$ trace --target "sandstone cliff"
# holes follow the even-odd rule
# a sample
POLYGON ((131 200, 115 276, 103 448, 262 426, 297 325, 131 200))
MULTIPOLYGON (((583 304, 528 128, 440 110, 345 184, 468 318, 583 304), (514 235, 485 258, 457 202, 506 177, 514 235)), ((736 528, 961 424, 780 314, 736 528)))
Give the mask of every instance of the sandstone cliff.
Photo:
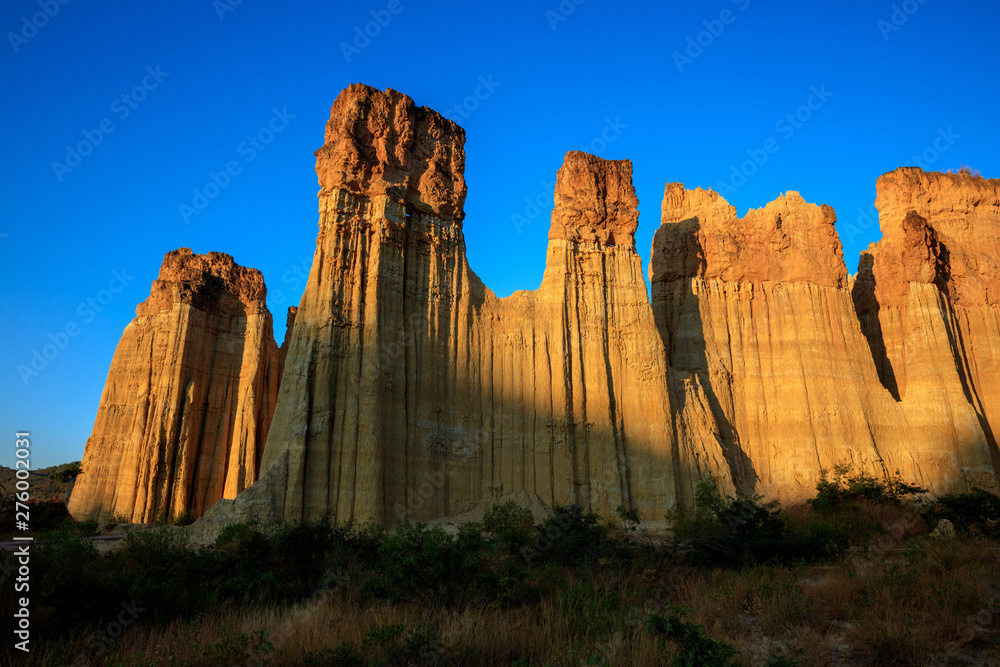
POLYGON ((352 85, 335 100, 315 165, 319 183, 319 231, 310 276, 299 307, 288 309, 285 341, 275 346, 261 275, 219 254, 169 253, 153 289, 119 344, 70 508, 79 518, 124 514, 139 522, 187 511, 204 516, 195 531, 206 535, 231 520, 326 517, 338 521, 426 519, 466 513, 505 496, 534 507, 574 503, 609 517, 622 504, 655 521, 678 502, 691 502, 699 481, 711 476, 726 490, 795 502, 812 496, 821 471, 845 462, 879 475, 896 472, 938 493, 981 487, 996 490, 1000 464, 995 435, 1000 425, 1000 291, 994 283, 1000 248, 1000 182, 903 168, 878 179, 878 199, 884 238, 863 256, 858 276, 848 277, 832 207, 810 204, 793 191, 743 217, 715 192, 667 184, 649 266, 650 302, 634 237, 640 219, 630 163, 569 151, 557 177, 544 276, 540 288, 499 299, 467 265, 464 236, 464 130, 399 92, 352 85))
MULTIPOLYGON (((654 239, 651 266, 653 306, 671 365, 698 375, 711 394, 715 415, 729 448, 743 453, 747 466, 742 475, 734 470, 737 485, 792 502, 812 496, 820 471, 844 462, 880 474, 898 470, 906 477, 940 493, 992 482, 993 466, 982 458, 988 451, 982 429, 955 373, 934 385, 934 391, 902 402, 883 386, 856 314, 832 208, 808 204, 794 191, 742 218, 718 194, 671 184, 665 190, 661 226, 654 239)), ((947 346, 928 354, 939 362, 951 360, 947 346)), ((915 337, 931 335, 929 328, 915 337)), ((945 336, 940 326, 934 335, 945 336)))
MULTIPOLYGON (((462 226, 465 199, 463 130, 398 92, 351 85, 334 104, 324 146, 316 154, 320 185, 320 231, 310 278, 297 315, 275 417, 264 458, 265 470, 288 454, 282 515, 291 518, 329 513, 338 520, 395 520, 404 516, 424 518, 466 511, 485 499, 523 491, 535 494, 548 504, 576 502, 609 515, 620 504, 639 506, 648 514, 661 514, 703 474, 729 475, 719 441, 677 440, 677 428, 698 429, 694 424, 675 425, 662 347, 655 329, 633 237, 638 217, 630 165, 571 152, 559 173, 545 275, 540 289, 497 299, 467 266, 462 226)), ((693 399, 688 415, 706 404, 695 384, 680 385, 693 399)))
POLYGON ((172 518, 186 511, 197 517, 222 497, 232 498, 255 481, 276 398, 282 366, 273 336, 271 316, 265 305, 266 290, 261 272, 236 265, 231 256, 215 252, 197 256, 185 248, 167 253, 148 299, 136 307, 137 316, 126 328, 114 355, 91 437, 87 442, 80 475, 68 506, 74 518, 106 520, 119 515, 135 522, 149 522, 161 517, 172 518))
POLYGON ((1000 309, 1000 290, 996 277, 1000 254, 1000 180, 988 180, 965 174, 926 173, 918 168, 902 168, 878 178, 876 204, 879 210, 883 238, 864 255, 853 295, 883 384, 906 404, 914 406, 915 415, 930 429, 955 432, 956 449, 922 455, 937 456, 979 487, 996 488, 995 471, 1000 469, 995 437, 1000 421, 1000 309))

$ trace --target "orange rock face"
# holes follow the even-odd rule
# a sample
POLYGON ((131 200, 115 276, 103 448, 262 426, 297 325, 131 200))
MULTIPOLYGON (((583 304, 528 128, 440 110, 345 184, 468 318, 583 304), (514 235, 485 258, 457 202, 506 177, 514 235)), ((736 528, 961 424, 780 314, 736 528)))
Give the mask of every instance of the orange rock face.
POLYGON ((656 281, 695 277, 707 280, 720 279, 727 282, 770 282, 803 283, 840 288, 846 285, 847 279, 842 247, 834 225, 836 218, 832 207, 809 204, 796 192, 791 191, 760 209, 752 210, 740 220, 735 209, 713 190, 686 190, 682 184, 673 183, 666 186, 662 206, 662 224, 669 225, 684 223, 677 227, 667 227, 654 244, 652 270, 656 281))
POLYGON ((689 419, 675 427, 674 401, 633 238, 638 218, 630 164, 570 152, 558 177, 545 276, 540 289, 497 299, 467 266, 462 226, 464 134, 459 127, 395 92, 352 85, 334 104, 324 147, 316 152, 320 185, 320 230, 311 275, 297 315, 278 404, 263 463, 270 491, 282 498, 277 514, 290 518, 330 515, 338 520, 393 520, 408 516, 422 519, 465 511, 486 499, 527 491, 548 504, 575 502, 610 516, 618 504, 635 505, 649 515, 660 514, 692 489, 700 475, 729 473, 719 441, 693 416, 708 409, 697 383, 678 379, 689 419), (705 438, 679 440, 677 430, 699 430, 705 438))
POLYGON ((876 204, 879 210, 883 237, 864 258, 853 294, 883 383, 905 403, 922 405, 928 420, 947 423, 954 418, 946 406, 957 404, 970 406, 983 433, 980 439, 964 433, 962 446, 951 453, 951 462, 984 488, 995 488, 992 470, 1000 469, 995 436, 1000 423, 1000 354, 997 343, 1000 332, 1000 291, 997 278, 1000 248, 1000 180, 988 180, 965 174, 926 173, 917 168, 902 168, 878 178, 876 204))
MULTIPOLYGON (((718 194, 668 184, 663 202, 663 224, 654 239, 651 267, 653 307, 671 366, 698 375, 710 396, 713 412, 728 449, 741 453, 745 468, 732 473, 737 487, 796 502, 812 496, 820 471, 844 462, 879 474, 895 470, 939 493, 996 484, 986 436, 955 372, 925 379, 922 395, 901 401, 879 382, 879 371, 855 311, 855 304, 874 302, 860 296, 874 279, 863 272, 854 282, 853 300, 831 207, 808 204, 793 191, 740 219, 718 194)), ((940 281, 942 249, 929 231, 911 216, 902 218, 910 244, 908 273, 940 281)), ((911 335, 921 368, 950 364, 951 351, 928 344, 927 337, 947 338, 946 328, 927 326, 911 335)))
POLYGON ((273 338, 271 316, 265 305, 266 291, 261 272, 236 265, 231 256, 219 253, 195 255, 188 248, 167 253, 149 298, 137 307, 137 316, 126 328, 114 356, 93 429, 83 457, 84 474, 79 477, 68 507, 75 518, 106 520, 119 515, 137 523, 188 512, 197 517, 222 497, 233 497, 256 480, 280 380, 281 361, 273 338))
POLYGON ((623 245, 634 247, 634 234, 638 225, 638 202, 632 183, 632 164, 627 161, 608 161, 582 152, 572 151, 566 154, 565 162, 558 175, 554 197, 555 205, 549 236, 549 240, 598 241, 607 246, 623 245))
POLYGON ((896 471, 937 493, 997 487, 1000 463, 995 434, 1000 425, 1000 294, 1000 182, 903 168, 878 179, 878 201, 884 238, 863 256, 858 276, 848 277, 833 210, 789 193, 743 217, 717 193, 667 184, 649 266, 651 302, 633 238, 640 219, 630 163, 569 151, 557 178, 544 275, 540 288, 499 299, 467 265, 464 236, 464 130, 397 91, 352 85, 336 99, 317 158, 319 229, 311 272, 300 305, 288 311, 285 342, 274 345, 261 275, 220 254, 168 253, 159 278, 119 344, 70 508, 80 519, 124 514, 139 522, 191 510, 207 532, 234 520, 327 517, 340 522, 427 519, 464 512, 512 494, 548 505, 576 503, 610 518, 622 504, 655 521, 679 502, 692 502, 698 482, 714 476, 725 490, 796 502, 812 496, 822 470, 846 463, 878 475, 896 471))

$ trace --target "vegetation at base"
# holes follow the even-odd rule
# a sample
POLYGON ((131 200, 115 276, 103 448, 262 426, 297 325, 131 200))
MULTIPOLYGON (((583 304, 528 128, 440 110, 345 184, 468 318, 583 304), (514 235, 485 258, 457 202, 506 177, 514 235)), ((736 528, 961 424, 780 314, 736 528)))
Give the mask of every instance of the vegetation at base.
POLYGON ((728 644, 710 639, 706 636, 703 628, 683 620, 686 610, 670 610, 666 618, 654 612, 646 621, 646 629, 652 635, 665 638, 676 644, 680 650, 673 663, 674 667, 686 667, 690 665, 697 665, 705 667, 727 667, 733 664, 732 660, 738 652, 734 647, 728 644))
POLYGON ((863 471, 855 472, 849 464, 834 466, 832 478, 826 470, 821 471, 816 497, 807 502, 814 510, 827 512, 855 507, 860 503, 891 505, 898 505, 908 498, 926 493, 926 490, 903 481, 898 471, 893 475, 881 478, 863 471))
POLYGON ((934 524, 943 519, 950 521, 960 531, 978 533, 1000 539, 1000 497, 981 489, 974 489, 971 493, 949 494, 938 498, 929 504, 924 514, 929 523, 934 524))
MULTIPOLYGON (((849 647, 837 664, 925 664, 937 653, 947 665, 951 654, 985 656, 1000 645, 1000 498, 981 490, 922 501, 922 490, 898 478, 837 468, 819 481, 815 497, 803 508, 786 510, 759 497, 725 496, 711 480, 699 486, 692 502, 668 513, 672 536, 655 538, 639 513, 622 505, 611 524, 575 505, 557 507, 541 521, 512 501, 489 507, 481 521, 448 529, 404 521, 390 528, 371 525, 334 525, 325 520, 288 524, 239 523, 225 527, 211 546, 190 547, 180 529, 166 524, 130 533, 120 546, 103 555, 88 538, 100 526, 63 521, 32 546, 32 638, 41 647, 35 664, 72 664, 81 653, 94 664, 464 665, 469 664, 563 665, 593 664, 764 665, 828 664, 832 645, 849 647), (135 623, 107 642, 93 641, 121 618, 123 604, 141 610, 135 623), (940 519, 952 521, 958 533, 953 541, 927 537, 940 519)), ((13 595, 0 599, 0 614, 12 619, 13 595)), ((15 565, 12 554, 3 553, 0 568, 15 565)))
POLYGON ((49 479, 62 484, 72 482, 82 473, 81 462, 74 462, 60 466, 57 470, 47 475, 49 479))

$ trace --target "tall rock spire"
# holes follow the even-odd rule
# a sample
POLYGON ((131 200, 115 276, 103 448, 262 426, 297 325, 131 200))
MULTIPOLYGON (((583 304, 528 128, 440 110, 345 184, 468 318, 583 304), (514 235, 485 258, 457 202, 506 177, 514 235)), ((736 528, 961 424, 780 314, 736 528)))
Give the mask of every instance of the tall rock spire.
POLYGON ((320 183, 320 228, 311 275, 295 320, 277 412, 264 457, 263 470, 277 465, 273 487, 282 498, 280 514, 289 518, 329 515, 339 520, 424 518, 460 512, 489 499, 520 492, 534 493, 547 504, 576 502, 607 514, 623 503, 660 516, 701 474, 728 472, 718 445, 677 441, 662 347, 653 321, 633 237, 638 218, 630 164, 572 152, 559 172, 545 275, 541 289, 497 299, 468 268, 462 231, 465 199, 463 130, 399 93, 351 85, 335 102, 316 164, 320 183))
POLYGON ((167 253, 148 299, 137 306, 136 317, 125 330, 114 355, 91 436, 86 445, 82 468, 68 507, 75 518, 106 520, 119 515, 135 522, 147 522, 188 512, 197 517, 222 497, 232 498, 255 481, 276 398, 282 368, 266 302, 266 291, 261 272, 236 265, 231 256, 220 253, 195 254, 184 248, 167 253))

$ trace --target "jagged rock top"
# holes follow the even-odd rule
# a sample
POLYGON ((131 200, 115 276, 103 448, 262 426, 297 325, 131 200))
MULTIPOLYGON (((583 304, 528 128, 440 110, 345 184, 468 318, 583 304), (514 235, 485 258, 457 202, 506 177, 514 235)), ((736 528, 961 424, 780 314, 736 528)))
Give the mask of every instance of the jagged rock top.
POLYGON ((287 308, 286 321, 286 329, 284 339, 281 345, 281 350, 287 350, 291 340, 294 324, 298 310, 298 307, 292 306, 287 308))
POLYGON ((841 242, 835 228, 836 217, 832 207, 807 203, 798 192, 790 191, 760 209, 750 210, 745 217, 739 218, 735 208, 713 190, 688 190, 680 182, 666 185, 662 208, 662 223, 654 237, 650 274, 652 281, 671 280, 694 277, 739 282, 779 281, 793 283, 807 283, 840 288, 847 285, 847 274, 841 242))
POLYGON ((141 317, 172 309, 174 303, 187 303, 204 312, 236 315, 265 310, 266 289, 263 277, 260 270, 239 266, 229 254, 215 252, 195 255, 188 247, 166 253, 157 279, 153 283, 149 297, 137 306, 136 313, 141 317))
POLYGON ((549 240, 562 239, 572 241, 596 241, 609 246, 620 245, 634 247, 634 234, 638 225, 638 201, 632 182, 632 163, 627 160, 606 160, 583 152, 571 151, 566 154, 563 166, 558 171, 554 197, 555 203, 549 235, 549 240))
POLYGON ((910 282, 935 284, 954 304, 963 306, 994 305, 1000 303, 1000 286, 996 280, 1000 269, 1000 179, 986 179, 963 173, 955 174, 927 172, 915 167, 904 167, 883 175, 877 181, 877 200, 883 239, 872 249, 879 302, 883 305, 903 305, 907 297, 910 282))
POLYGON ((360 196, 386 195, 419 211, 459 222, 464 218, 464 205, 467 189, 464 177, 465 155, 464 151, 465 133, 460 126, 431 109, 417 106, 410 97, 391 89, 383 91, 361 84, 352 84, 341 93, 333 104, 325 135, 325 144, 315 154, 317 158, 316 171, 322 190, 343 189, 360 196))

